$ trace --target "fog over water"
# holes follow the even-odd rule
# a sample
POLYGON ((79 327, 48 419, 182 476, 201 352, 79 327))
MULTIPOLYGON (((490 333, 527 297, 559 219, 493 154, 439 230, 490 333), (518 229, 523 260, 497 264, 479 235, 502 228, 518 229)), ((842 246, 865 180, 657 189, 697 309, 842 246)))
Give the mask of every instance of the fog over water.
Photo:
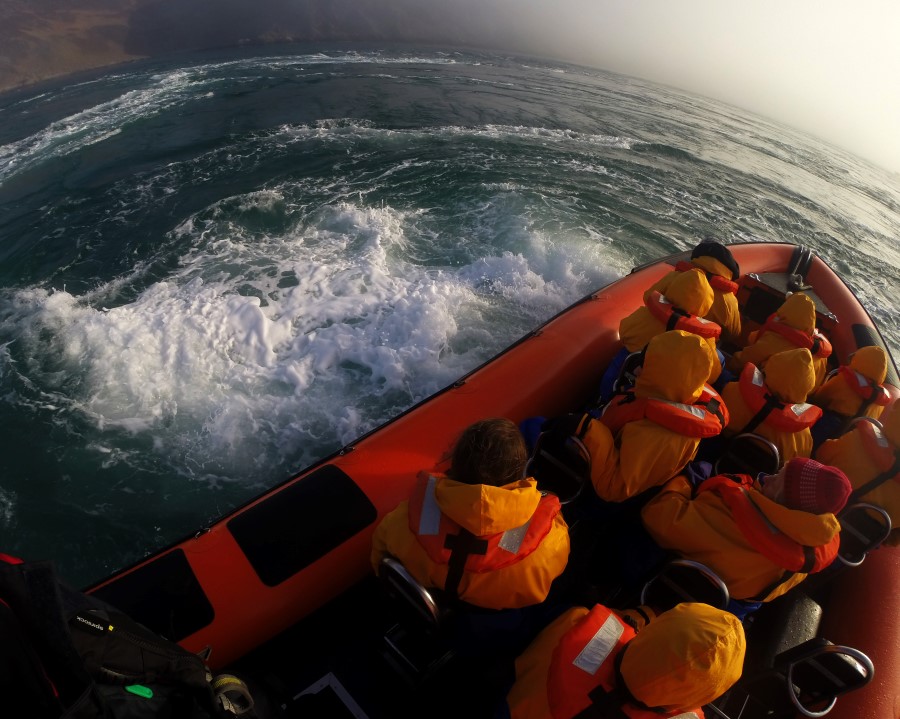
POLYGON ((551 4, 540 0, 273 0, 262 3, 246 0, 74 0, 5 0, 0 9, 0 90, 88 68, 148 57, 159 58, 197 50, 283 42, 415 43, 526 54, 580 64, 637 77, 715 98, 821 137, 894 172, 900 172, 900 143, 895 134, 900 121, 900 94, 894 90, 900 69, 900 47, 895 38, 900 22, 900 6, 892 0, 796 0, 790 3, 768 0, 737 4, 706 0, 630 0, 559 0, 551 4))

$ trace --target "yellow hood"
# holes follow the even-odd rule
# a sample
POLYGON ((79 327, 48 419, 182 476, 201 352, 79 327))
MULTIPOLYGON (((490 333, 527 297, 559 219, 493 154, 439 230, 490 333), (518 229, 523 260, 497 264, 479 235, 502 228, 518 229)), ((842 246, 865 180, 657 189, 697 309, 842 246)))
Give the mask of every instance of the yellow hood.
POLYGON ((699 397, 705 383, 708 379, 714 362, 718 361, 708 343, 702 337, 680 330, 674 330, 657 335, 648 344, 641 373, 635 382, 635 394, 639 397, 649 397, 690 404, 699 397))
POLYGON ((536 487, 536 481, 530 478, 521 480, 498 487, 483 484, 469 485, 442 476, 435 487, 435 497, 442 512, 454 521, 477 536, 486 536, 521 526, 527 522, 535 512, 541 496, 536 487))
POLYGON ((815 514, 801 510, 791 509, 763 495, 761 491, 752 491, 750 495, 753 503, 773 526, 795 542, 808 546, 822 546, 828 543, 840 530, 840 525, 835 515, 830 513, 820 514, 815 514))
POLYGON ((781 401, 789 403, 800 403, 805 402, 809 393, 815 388, 816 374, 812 356, 808 349, 802 348, 777 353, 769 357, 765 366, 765 383, 771 391, 775 393, 781 401))
POLYGON ((793 328, 800 330, 808 335, 812 335, 815 325, 816 318, 815 311, 815 305, 812 299, 803 293, 794 293, 783 303, 776 313, 783 322, 793 328))
POLYGON ((887 356, 885 352, 881 347, 872 346, 869 346, 858 349, 854 354, 849 363, 850 368, 858 372, 871 381, 877 384, 883 383, 886 377, 887 371, 887 356))
POLYGON ((733 280, 733 273, 725 264, 710 256, 700 256, 692 259, 691 263, 708 273, 717 275, 729 280, 733 280))
POLYGON ((746 645, 742 624, 733 614, 715 609, 707 604, 682 603, 651 621, 625 648, 621 664, 621 676, 631 694, 649 707, 661 708, 669 712, 685 711, 707 704, 728 690, 741 675, 746 645))
POLYGON ((673 278, 666 290, 665 297, 677 307, 689 313, 702 317, 708 313, 715 299, 715 295, 702 270, 697 269, 679 273, 673 278))

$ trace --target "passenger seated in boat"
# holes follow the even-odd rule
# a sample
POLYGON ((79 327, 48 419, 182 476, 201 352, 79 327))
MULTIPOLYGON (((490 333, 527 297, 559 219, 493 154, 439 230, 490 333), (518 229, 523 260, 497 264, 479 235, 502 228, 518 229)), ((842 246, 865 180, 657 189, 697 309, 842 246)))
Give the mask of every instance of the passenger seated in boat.
POLYGON ((712 367, 718 364, 714 350, 701 336, 680 330, 672 330, 654 336, 647 346, 642 369, 633 389, 612 399, 598 420, 585 414, 575 431, 591 455, 591 480, 597 496, 607 502, 621 502, 662 484, 680 471, 695 456, 700 439, 717 435, 728 422, 727 409, 716 392, 706 384, 712 367))
MULTIPOLYGON (((509 610, 537 605, 545 600, 554 580, 565 570, 569 553, 568 529, 557 496, 540 494, 533 479, 524 477, 527 455, 523 439, 516 425, 508 419, 498 418, 478 421, 464 430, 452 450, 447 476, 431 472, 421 472, 411 498, 386 515, 374 533, 371 561, 376 573, 383 555, 393 555, 422 585, 442 590, 453 600, 488 610, 509 610)), ((530 614, 528 620, 541 621, 530 614)))
POLYGON ((693 485, 684 474, 674 478, 644 507, 641 514, 644 526, 659 547, 708 566, 724 581, 732 598, 730 609, 740 616, 781 595, 801 582, 809 574, 821 571, 835 559, 839 546, 840 525, 835 515, 843 509, 851 491, 850 482, 842 471, 807 458, 793 458, 775 475, 761 475, 757 480, 747 475, 719 475, 693 485))
MULTIPOLYGON (((673 329, 683 330, 701 337, 709 347, 713 355, 717 357, 716 342, 721 332, 719 325, 703 318, 713 305, 714 293, 702 270, 695 269, 677 273, 668 284, 666 296, 656 292, 650 292, 643 305, 622 320, 619 327, 619 334, 624 347, 614 358, 602 377, 600 391, 601 403, 608 402, 613 393, 613 386, 623 363, 628 354, 641 351, 653 337, 673 329)), ((715 382, 721 372, 721 363, 716 361, 710 370, 710 376, 704 381, 715 382)))
POLYGON ((840 468, 848 477, 853 488, 850 502, 867 502, 881 507, 889 513, 893 529, 884 544, 900 546, 900 471, 900 408, 895 402, 884 416, 882 429, 867 421, 856 422, 850 431, 836 439, 826 441, 816 450, 815 455, 818 460, 840 468))
POLYGON ((741 675, 746 647, 743 625, 731 614, 705 604, 683 603, 658 616, 637 633, 619 614, 599 604, 590 609, 575 606, 543 630, 516 662, 516 681, 507 697, 508 716, 515 719, 569 719, 589 710, 587 716, 657 717, 702 716, 701 707, 719 697, 733 685, 741 675))
POLYGON ((797 348, 807 348, 814 358, 815 376, 815 387, 819 387, 824 380, 827 370, 827 359, 832 353, 831 343, 815 328, 816 318, 815 302, 808 296, 800 292, 791 294, 774 314, 770 316, 759 330, 750 333, 746 347, 736 353, 728 360, 726 367, 737 375, 747 363, 751 363, 764 370, 768 358, 779 352, 797 348))
POLYGON ((849 363, 832 372, 820 388, 810 396, 809 401, 823 409, 823 416, 812 429, 813 446, 817 447, 825 440, 839 435, 852 419, 863 416, 878 419, 891 398, 883 385, 887 374, 887 354, 881 347, 868 346, 861 348, 850 356, 849 363))
MULTIPOLYGON (((815 382, 815 371, 811 353, 805 348, 776 353, 768 359, 765 370, 761 370, 751 363, 745 365, 738 380, 727 384, 722 390, 722 396, 729 410, 730 419, 721 436, 722 445, 727 444, 727 440, 741 433, 756 433, 773 442, 777 448, 783 464, 795 457, 810 457, 813 443, 810 428, 822 415, 819 408, 805 401, 815 382)), ((701 453, 706 456, 706 447, 701 447, 701 453)))
POLYGON ((664 296, 668 296, 669 285, 680 273, 697 267, 704 272, 715 296, 711 307, 703 316, 721 327, 721 340, 733 344, 738 342, 741 334, 741 317, 736 295, 740 273, 739 265, 728 248, 724 244, 708 238, 697 245, 692 252, 690 262, 680 261, 673 271, 663 277, 644 293, 644 302, 648 301, 653 292, 657 291, 664 296))

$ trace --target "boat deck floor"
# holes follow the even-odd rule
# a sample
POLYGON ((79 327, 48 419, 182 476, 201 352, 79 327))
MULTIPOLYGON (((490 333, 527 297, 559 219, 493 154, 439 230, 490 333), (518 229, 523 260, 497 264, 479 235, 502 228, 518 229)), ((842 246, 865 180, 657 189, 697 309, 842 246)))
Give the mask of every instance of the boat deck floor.
POLYGON ((263 644, 227 670, 247 681, 258 705, 260 718, 279 717, 285 719, 378 719, 410 717, 470 717, 474 719, 495 717, 513 673, 512 661, 452 660, 432 678, 423 682, 412 682, 390 663, 385 650, 384 633, 396 622, 374 576, 364 580, 333 601, 272 640, 263 644))

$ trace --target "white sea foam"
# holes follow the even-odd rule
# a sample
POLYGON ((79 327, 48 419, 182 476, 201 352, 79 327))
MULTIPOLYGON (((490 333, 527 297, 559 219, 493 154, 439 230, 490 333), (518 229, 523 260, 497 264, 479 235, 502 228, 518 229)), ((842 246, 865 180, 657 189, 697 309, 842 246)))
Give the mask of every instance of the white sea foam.
POLYGON ((0 184, 17 173, 56 157, 62 157, 117 135, 124 126, 136 120, 152 117, 184 103, 186 99, 195 97, 195 91, 190 88, 190 74, 183 70, 153 76, 146 88, 127 92, 117 97, 51 123, 40 131, 22 139, 0 146, 0 184))
MULTIPOLYGON (((96 303, 110 288, 102 287, 82 297, 32 288, 16 292, 14 322, 22 328, 18 337, 36 357, 51 352, 55 359, 43 380, 77 387, 72 407, 102 431, 150 437, 155 451, 184 458, 182 472, 205 478, 253 477, 254 471, 285 457, 302 455, 307 445, 337 448, 407 406, 446 385, 603 280, 597 255, 584 244, 559 245, 538 233, 526 237, 522 253, 502 252, 457 268, 418 266, 404 254, 421 212, 406 213, 389 208, 366 208, 346 203, 324 207, 313 220, 282 236, 258 236, 235 224, 235 211, 275 212, 285 199, 281 191, 265 190, 230 198, 183 223, 175 232, 194 244, 168 279, 151 285, 132 302, 106 309, 96 303), (498 316, 506 319, 506 337, 496 328, 498 316)), ((127 451, 107 452, 96 442, 103 466, 132 461, 127 451)))

